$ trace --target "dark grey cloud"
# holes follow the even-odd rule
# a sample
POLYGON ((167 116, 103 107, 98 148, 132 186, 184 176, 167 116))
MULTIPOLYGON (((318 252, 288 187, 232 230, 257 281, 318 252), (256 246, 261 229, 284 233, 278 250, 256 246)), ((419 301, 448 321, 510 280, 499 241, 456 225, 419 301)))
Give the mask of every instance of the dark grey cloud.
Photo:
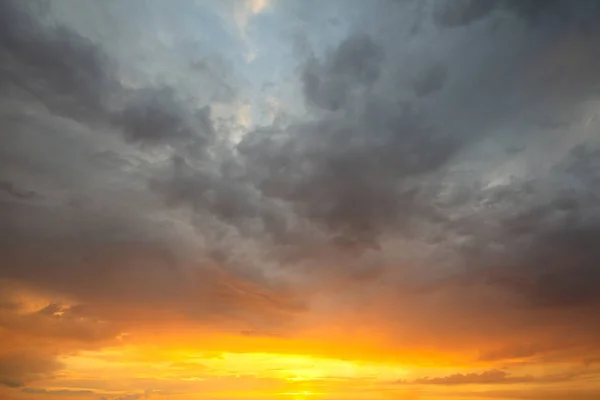
MULTIPOLYGON (((30 8, 13 1, 7 1, 2 4, 4 22, 0 33, 3 62, 2 83, 5 93, 23 91, 35 101, 39 101, 53 113, 77 120, 100 124, 112 122, 124 135, 127 140, 147 144, 161 144, 186 140, 193 141, 196 146, 205 145, 214 135, 209 108, 195 110, 183 104, 191 99, 183 98, 184 93, 176 93, 172 87, 157 85, 134 89, 123 85, 118 76, 118 59, 112 58, 101 45, 67 27, 60 25, 56 26, 43 22, 41 16, 31 12, 30 8)), ((190 66, 196 65, 190 60, 190 66)))
POLYGON ((24 388, 20 391, 27 394, 44 395, 51 397, 56 396, 60 396, 64 398, 77 397, 96 398, 102 400, 139 400, 149 398, 149 393, 134 393, 122 395, 111 395, 91 390, 72 390, 64 389, 50 390, 39 388, 24 388))
MULTIPOLYGON (((578 145, 570 152, 543 177, 495 189, 487 200, 490 209, 488 226, 475 220, 481 215, 477 214, 444 223, 447 229, 468 239, 459 246, 464 261, 473 267, 462 281, 468 284, 480 284, 484 282, 501 287, 519 295, 525 306, 536 309, 587 308, 596 309, 599 299, 595 288, 598 283, 597 265, 598 257, 594 242, 597 232, 598 209, 595 204, 597 196, 596 186, 597 174, 592 166, 596 163, 596 151, 578 145)), ((581 315, 580 323, 585 323, 586 316, 581 315)))
POLYGON ((13 1, 4 1, 0 7, 2 16, 0 35, 2 66, 0 82, 4 90, 9 90, 13 87, 19 88, 38 99, 53 111, 77 117, 96 112, 104 107, 106 99, 115 83, 111 80, 109 61, 98 47, 82 36, 64 27, 49 28, 43 27, 34 14, 26 12, 36 7, 25 7, 13 1))
MULTIPOLYGON (((171 173, 170 159, 195 158, 195 162, 215 160, 207 151, 218 143, 209 108, 203 106, 191 107, 186 94, 171 86, 148 84, 141 88, 132 88, 121 80, 116 65, 118 59, 108 54, 108 49, 67 27, 49 23, 21 2, 2 2, 3 14, 1 57, 5 58, 1 95, 3 131, 0 135, 3 186, 0 207, 0 233, 3 258, 1 278, 24 281, 43 289, 74 296, 83 303, 125 302, 142 306, 181 307, 196 318, 213 308, 217 314, 244 314, 242 302, 260 312, 261 304, 279 316, 286 313, 277 301, 279 294, 270 293, 269 283, 249 272, 244 279, 220 270, 229 268, 215 261, 210 254, 214 250, 210 244, 201 245, 203 232, 194 232, 178 214, 164 207, 162 196, 156 194, 154 181, 171 173), (207 300, 213 295, 223 298, 222 302, 207 300), (246 299, 234 305, 239 293, 246 299), (147 159, 151 151, 156 151, 155 159, 147 159)), ((178 168, 173 166, 175 177, 168 183, 172 193, 167 200, 177 197, 176 190, 191 191, 181 197, 194 197, 197 207, 227 223, 230 215, 239 213, 246 191, 218 175, 211 180, 208 169, 187 180, 177 175, 178 168), (201 203, 205 183, 214 198, 201 203)), ((219 164, 209 168, 219 174, 219 164)))
POLYGON ((36 192, 29 190, 23 190, 18 188, 14 183, 10 182, 2 181, 4 182, 0 182, 0 190, 11 196, 23 199, 30 198, 36 196, 36 192))
POLYGON ((328 56, 323 65, 314 59, 310 60, 304 70, 302 77, 305 97, 308 102, 325 109, 334 111, 344 106, 353 91, 367 88, 375 82, 380 74, 380 65, 383 61, 383 51, 373 40, 369 35, 364 34, 351 37, 346 40, 328 56))
POLYGON ((34 388, 23 388, 22 391, 24 393, 43 395, 62 396, 66 397, 71 396, 92 396, 96 394, 94 391, 88 390, 50 390, 34 388))
POLYGON ((502 370, 495 369, 486 371, 479 373, 471 373, 463 374, 459 373, 442 377, 434 378, 421 378, 410 382, 414 384, 437 385, 460 385, 513 384, 526 383, 530 384, 537 383, 547 383, 568 381, 582 376, 583 374, 579 372, 550 375, 539 377, 529 375, 519 376, 513 376, 502 370))
POLYGON ((367 34, 349 37, 338 48, 328 53, 322 63, 313 59, 306 64, 302 77, 304 91, 308 103, 326 110, 326 114, 314 121, 298 123, 283 130, 277 128, 260 130, 247 134, 238 147, 249 171, 249 177, 266 197, 273 197, 292 202, 299 213, 348 240, 374 242, 380 231, 395 224, 400 225, 411 211, 414 186, 403 178, 414 177, 440 167, 457 149, 455 141, 441 132, 433 131, 418 110, 400 98, 387 99, 372 89, 380 74, 380 65, 384 59, 383 49, 367 34))
MULTIPOLYGON (((422 46, 399 46, 392 33, 402 38, 401 17, 392 13, 376 21, 380 26, 360 25, 361 32, 342 41, 339 46, 312 59, 304 66, 301 81, 311 118, 282 128, 264 128, 248 133, 238 147, 251 180, 265 198, 275 198, 291 204, 295 213, 325 231, 330 251, 348 251, 347 242, 360 249, 357 262, 366 264, 374 251, 377 265, 384 265, 365 286, 389 277, 407 294, 451 291, 465 308, 469 297, 454 288, 499 291, 498 299, 483 301, 470 318, 475 318, 488 307, 498 306, 498 320, 513 320, 511 314, 528 316, 503 330, 507 335, 528 334, 544 327, 560 335, 577 334, 578 339, 569 346, 591 345, 598 327, 593 316, 598 311, 596 252, 593 247, 597 219, 594 153, 568 152, 582 141, 595 145, 593 133, 597 128, 589 110, 596 98, 599 33, 590 24, 597 11, 593 3, 572 5, 565 2, 518 4, 509 2, 488 6, 459 2, 450 4, 465 20, 451 24, 462 28, 422 24, 422 46), (404 263, 419 265, 406 275, 406 267, 390 261, 386 239, 407 250, 414 241, 428 243, 445 256, 443 260, 430 256, 404 263), (347 69, 341 65, 358 53, 364 60, 347 69)), ((336 273, 338 281, 357 272, 347 259, 336 273)))
POLYGON ((586 0, 569 4, 561 0, 552 0, 548 1, 540 0, 495 0, 484 2, 469 0, 459 0, 451 2, 437 2, 434 16, 437 23, 445 27, 456 27, 471 24, 483 19, 493 12, 509 12, 514 13, 528 22, 534 24, 551 22, 556 23, 567 23, 575 21, 581 23, 585 21, 586 27, 592 27, 588 23, 592 22, 594 13, 598 13, 598 4, 592 0, 586 0))
POLYGON ((484 2, 468 0, 459 0, 452 2, 438 2, 435 14, 434 13, 436 22, 445 27, 452 27, 466 25, 486 16, 497 7, 502 0, 498 1, 490 1, 484 2))
MULTIPOLYGON (((521 256, 511 268, 512 273, 517 273, 517 280, 505 282, 512 288, 522 292, 534 305, 542 307, 577 307, 586 306, 597 307, 600 299, 595 288, 599 281, 597 266, 599 256, 594 243, 597 232, 598 211, 594 200, 597 196, 594 182, 598 179, 595 172, 582 170, 581 165, 597 162, 593 153, 582 157, 569 156, 563 173, 556 171, 557 176, 564 182, 572 182, 577 186, 570 191, 563 189, 547 204, 534 207, 526 214, 509 220, 507 224, 507 234, 515 233, 524 236, 529 236, 528 247, 520 251, 521 256), (588 188, 582 191, 582 187, 588 188)), ((561 186, 561 182, 555 182, 557 187, 561 186)))
MULTIPOLYGON (((499 136, 500 130, 515 130, 515 126, 530 124, 530 119, 541 121, 574 107, 566 98, 587 96, 585 85, 589 85, 595 56, 590 54, 565 69, 552 60, 539 65, 550 75, 560 74, 569 93, 554 94, 541 88, 538 76, 527 76, 541 54, 550 53, 561 44, 561 37, 572 34, 570 21, 585 18, 574 10, 571 20, 555 23, 549 19, 532 26, 521 19, 522 9, 515 12, 510 3, 485 6, 467 2, 448 4, 457 12, 471 14, 487 21, 484 25, 462 33, 435 32, 441 47, 445 41, 456 49, 456 54, 447 54, 439 47, 431 50, 440 52, 436 60, 418 50, 401 52, 398 45, 389 39, 391 32, 401 35, 402 29, 385 25, 395 23, 400 19, 391 12, 390 21, 377 21, 383 26, 350 37, 319 59, 313 56, 305 66, 301 76, 304 94, 309 106, 320 108, 313 121, 294 124, 283 131, 265 129, 247 134, 238 149, 244 158, 252 180, 265 196, 291 201, 298 213, 348 240, 359 237, 366 242, 372 242, 385 233, 406 234, 406 219, 432 218, 431 211, 426 205, 436 195, 427 188, 440 183, 427 176, 443 170, 454 157, 474 146, 484 138, 493 136, 510 143, 513 138, 499 136), (475 46, 467 45, 470 35, 480 35, 475 46), (427 99, 419 101, 411 97, 410 89, 427 99), (407 81, 410 63, 418 71, 407 81), (492 13, 495 8, 502 8, 506 14, 492 13), (489 51, 490 45, 495 42, 494 53, 489 51)), ((587 39, 578 45, 593 46, 587 39)))
POLYGON ((150 88, 137 91, 130 96, 133 100, 113 118, 116 124, 122 126, 126 139, 136 142, 154 144, 166 141, 189 140, 195 137, 201 138, 195 131, 197 125, 205 129, 205 141, 212 137, 212 125, 207 114, 207 110, 200 110, 197 116, 183 114, 185 109, 175 97, 172 88, 150 88))
POLYGON ((52 373, 58 369, 60 365, 53 357, 49 357, 45 355, 25 353, 9 353, 0 355, 0 384, 12 387, 20 387, 34 381, 50 377, 52 373))

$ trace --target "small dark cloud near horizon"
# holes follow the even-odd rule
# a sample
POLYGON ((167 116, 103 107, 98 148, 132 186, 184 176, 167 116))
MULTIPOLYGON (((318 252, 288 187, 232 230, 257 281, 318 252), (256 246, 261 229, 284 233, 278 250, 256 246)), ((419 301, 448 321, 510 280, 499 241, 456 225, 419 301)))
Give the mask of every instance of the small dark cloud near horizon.
POLYGON ((558 374, 553 375, 549 374, 539 377, 531 376, 533 375, 514 376, 502 370, 496 369, 475 373, 470 373, 466 374, 458 373, 442 377, 432 378, 421 378, 408 382, 402 381, 399 383, 406 383, 422 385, 440 385, 447 386, 470 385, 496 385, 500 384, 504 385, 515 384, 554 383, 568 381, 582 377, 585 374, 581 372, 574 372, 558 374))

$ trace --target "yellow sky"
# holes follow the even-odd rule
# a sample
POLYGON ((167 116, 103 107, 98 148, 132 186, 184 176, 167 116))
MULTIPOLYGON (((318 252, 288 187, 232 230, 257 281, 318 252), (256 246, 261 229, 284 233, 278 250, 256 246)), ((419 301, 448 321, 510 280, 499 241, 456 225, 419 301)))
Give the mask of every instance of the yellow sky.
POLYGON ((507 397, 516 399, 533 389, 562 399, 564 388, 575 385, 581 393, 598 389, 594 379, 598 371, 567 356, 552 362, 540 362, 526 356, 496 361, 477 360, 478 355, 465 348, 459 351, 448 344, 447 348, 394 343, 382 324, 372 329, 352 328, 341 312, 337 328, 335 315, 329 314, 330 326, 304 326, 292 334, 278 335, 247 331, 235 332, 216 329, 186 318, 139 309, 119 322, 76 316, 76 304, 49 307, 50 299, 26 290, 13 287, 12 298, 19 306, 16 310, 2 310, 0 322, 12 329, 1 331, 0 357, 10 355, 15 348, 28 349, 47 356, 57 355, 57 363, 47 372, 42 368, 31 376, 32 383, 25 387, 2 389, 12 399, 86 399, 103 397, 109 399, 309 399, 413 399, 470 398, 485 400, 507 397))

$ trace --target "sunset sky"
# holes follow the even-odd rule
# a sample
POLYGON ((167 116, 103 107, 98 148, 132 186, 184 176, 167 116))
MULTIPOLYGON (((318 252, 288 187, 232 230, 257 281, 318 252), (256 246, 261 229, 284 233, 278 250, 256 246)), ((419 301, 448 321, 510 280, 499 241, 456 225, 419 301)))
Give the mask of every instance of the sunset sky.
POLYGON ((595 0, 0 0, 0 400, 583 400, 600 399, 600 1, 595 0))

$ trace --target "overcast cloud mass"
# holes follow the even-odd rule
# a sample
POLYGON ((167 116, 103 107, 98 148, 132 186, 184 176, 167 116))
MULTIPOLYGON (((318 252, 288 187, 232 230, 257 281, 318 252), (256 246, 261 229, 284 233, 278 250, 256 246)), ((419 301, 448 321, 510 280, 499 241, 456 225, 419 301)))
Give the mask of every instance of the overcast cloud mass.
MULTIPOLYGON (((146 360, 145 374, 125 380, 99 375, 113 352, 153 343, 195 343, 197 351, 294 354, 402 365, 407 375, 387 375, 376 382, 395 398, 428 399, 442 389, 459 396, 476 389, 482 399, 570 399, 569 386, 583 399, 600 395, 600 245, 600 118, 600 2, 593 0, 262 0, 129 0, 0 0, 0 395, 10 399, 65 398, 131 400, 219 392, 214 386, 193 386, 172 359, 146 360), (105 354, 92 363, 85 354, 105 354)), ((272 378, 206 365, 190 375, 215 374, 224 382, 237 373, 241 389, 272 378)), ((329 373, 309 376, 315 392, 331 392, 321 382, 354 378, 335 365, 329 373)))

